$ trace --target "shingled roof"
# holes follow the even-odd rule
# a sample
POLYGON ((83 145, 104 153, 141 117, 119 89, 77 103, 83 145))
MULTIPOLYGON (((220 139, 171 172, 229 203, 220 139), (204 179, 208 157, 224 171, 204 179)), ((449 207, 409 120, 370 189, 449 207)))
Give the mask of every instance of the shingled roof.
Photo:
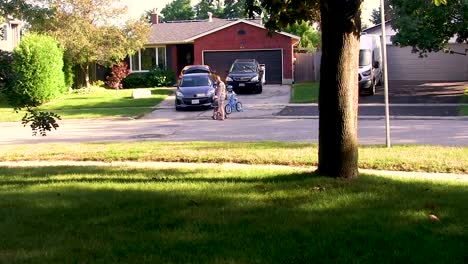
MULTIPOLYGON (((211 22, 207 20, 193 21, 182 21, 172 22, 153 24, 150 31, 149 44, 167 44, 188 43, 193 42, 193 40, 206 34, 208 34, 229 26, 242 22, 264 28, 260 23, 260 20, 232 19, 223 19, 213 18, 211 22)), ((299 39, 298 37, 284 32, 278 32, 290 37, 299 39)))

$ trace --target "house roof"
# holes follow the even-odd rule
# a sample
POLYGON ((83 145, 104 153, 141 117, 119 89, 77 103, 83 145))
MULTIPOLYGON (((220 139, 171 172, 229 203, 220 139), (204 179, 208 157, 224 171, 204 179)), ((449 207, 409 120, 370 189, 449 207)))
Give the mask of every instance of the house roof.
MULTIPOLYGON (((167 44, 190 43, 196 39, 223 29, 239 23, 244 23, 265 29, 260 23, 260 20, 234 19, 223 19, 213 18, 211 22, 207 20, 193 21, 181 21, 153 24, 150 31, 149 44, 167 44)), ((285 32, 277 32, 280 34, 299 40, 299 37, 285 32)))

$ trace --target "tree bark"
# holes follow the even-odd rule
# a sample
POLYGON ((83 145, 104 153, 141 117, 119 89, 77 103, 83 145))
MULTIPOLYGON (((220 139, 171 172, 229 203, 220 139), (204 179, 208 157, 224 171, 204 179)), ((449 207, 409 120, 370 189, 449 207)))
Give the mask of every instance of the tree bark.
POLYGON ((358 72, 359 38, 361 29, 360 12, 362 0, 320 0, 322 40, 322 50, 319 97, 319 161, 317 173, 324 176, 348 178, 356 177, 358 173, 358 150, 357 127, 358 93, 358 72))
POLYGON ((84 77, 86 87, 88 88, 92 85, 90 85, 89 68, 89 63, 84 63, 86 64, 81 65, 82 72, 84 77))

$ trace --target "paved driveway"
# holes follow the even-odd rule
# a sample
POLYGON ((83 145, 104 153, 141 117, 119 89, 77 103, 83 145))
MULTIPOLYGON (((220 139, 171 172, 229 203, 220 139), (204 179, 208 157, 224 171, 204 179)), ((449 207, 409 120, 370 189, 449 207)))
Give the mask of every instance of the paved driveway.
MULTIPOLYGON (((459 104, 462 96, 463 96, 464 88, 468 86, 468 81, 462 82, 441 82, 419 81, 389 81, 389 104, 459 104)), ((375 96, 360 96, 359 101, 360 104, 367 104, 384 103, 384 90, 383 86, 378 86, 375 96)))
MULTIPOLYGON (((261 94, 239 94, 238 97, 243 104, 244 112, 235 112, 230 115, 231 118, 246 118, 271 117, 281 111, 283 107, 289 103, 290 95, 290 85, 265 85, 261 94)), ((199 109, 180 111, 176 111, 174 104, 175 99, 174 96, 169 96, 152 112, 141 118, 142 119, 169 119, 178 120, 185 119, 189 120, 200 119, 211 119, 213 109, 199 109)))

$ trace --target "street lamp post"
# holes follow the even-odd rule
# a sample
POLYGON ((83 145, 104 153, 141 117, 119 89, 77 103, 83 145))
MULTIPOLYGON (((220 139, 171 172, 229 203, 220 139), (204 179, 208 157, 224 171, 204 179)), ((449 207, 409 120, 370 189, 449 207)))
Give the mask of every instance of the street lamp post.
POLYGON ((389 110, 388 87, 387 61, 386 42, 386 28, 385 19, 384 0, 380 0, 381 25, 382 37, 383 54, 384 86, 385 109, 386 134, 386 147, 389 148, 391 147, 390 134, 389 110))

